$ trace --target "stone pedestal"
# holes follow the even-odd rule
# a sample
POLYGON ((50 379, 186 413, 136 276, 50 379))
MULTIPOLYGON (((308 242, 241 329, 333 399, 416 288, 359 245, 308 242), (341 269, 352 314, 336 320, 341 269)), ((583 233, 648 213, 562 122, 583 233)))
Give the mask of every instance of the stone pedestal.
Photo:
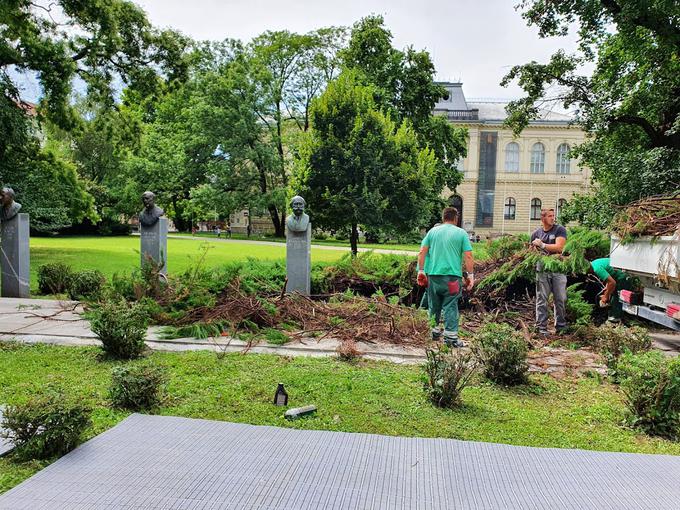
POLYGON ((305 295, 309 295, 311 291, 311 224, 309 224, 305 232, 292 232, 288 231, 286 237, 286 272, 288 280, 286 288, 286 292, 298 292, 305 295))
POLYGON ((167 242, 168 222, 167 218, 161 218, 151 227, 140 226, 141 242, 141 262, 142 266, 148 254, 156 263, 163 263, 161 274, 167 274, 167 242))
POLYGON ((29 215, 21 212, 13 218, 2 223, 1 230, 0 260, 1 272, 1 287, 0 296, 5 297, 29 298, 30 280, 29 222, 29 215))

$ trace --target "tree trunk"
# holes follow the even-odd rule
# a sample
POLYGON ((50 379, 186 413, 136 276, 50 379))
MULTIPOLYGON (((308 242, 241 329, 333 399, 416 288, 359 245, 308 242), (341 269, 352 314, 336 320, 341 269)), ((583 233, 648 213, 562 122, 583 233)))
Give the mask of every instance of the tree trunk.
POLYGON ((285 229, 284 222, 280 216, 276 206, 272 204, 268 206, 269 213, 274 227, 276 237, 284 237, 285 233, 285 229))
POLYGON ((358 232, 357 223, 353 222, 351 226, 350 241, 351 249, 351 253, 353 258, 357 256, 358 250, 358 232))

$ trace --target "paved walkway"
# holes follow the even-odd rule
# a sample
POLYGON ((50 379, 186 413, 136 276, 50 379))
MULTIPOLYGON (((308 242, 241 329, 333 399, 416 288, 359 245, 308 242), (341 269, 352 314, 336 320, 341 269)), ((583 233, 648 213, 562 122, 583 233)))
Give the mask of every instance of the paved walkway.
POLYGON ((134 415, 88 442, 0 497, 0 510, 76 509, 301 509, 451 510, 512 509, 532 510, 677 509, 680 498, 680 457, 521 447, 444 439, 410 438, 336 432, 298 430, 173 417, 134 415))

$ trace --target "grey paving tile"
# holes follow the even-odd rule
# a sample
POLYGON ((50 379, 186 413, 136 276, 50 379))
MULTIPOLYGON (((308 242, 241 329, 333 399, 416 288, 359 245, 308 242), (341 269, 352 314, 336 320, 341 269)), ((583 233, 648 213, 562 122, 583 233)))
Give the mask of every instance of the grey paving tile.
POLYGON ((133 415, 115 427, 88 442, 0 497, 0 509, 164 509, 187 510, 228 509, 426 509, 537 509, 620 510, 645 508, 677 510, 680 499, 680 457, 534 448, 442 439, 407 438, 319 431, 306 431, 172 417, 133 415))

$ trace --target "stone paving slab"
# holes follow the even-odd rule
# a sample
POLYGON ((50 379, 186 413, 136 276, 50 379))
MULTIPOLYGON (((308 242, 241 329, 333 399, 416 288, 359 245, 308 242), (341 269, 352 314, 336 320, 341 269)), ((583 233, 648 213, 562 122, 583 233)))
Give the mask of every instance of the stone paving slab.
POLYGON ((680 499, 680 457, 521 447, 444 439, 410 438, 336 432, 298 430, 173 417, 134 415, 88 442, 0 497, 1 510, 76 509, 331 509, 428 509, 617 510, 637 509, 677 510, 680 499))

